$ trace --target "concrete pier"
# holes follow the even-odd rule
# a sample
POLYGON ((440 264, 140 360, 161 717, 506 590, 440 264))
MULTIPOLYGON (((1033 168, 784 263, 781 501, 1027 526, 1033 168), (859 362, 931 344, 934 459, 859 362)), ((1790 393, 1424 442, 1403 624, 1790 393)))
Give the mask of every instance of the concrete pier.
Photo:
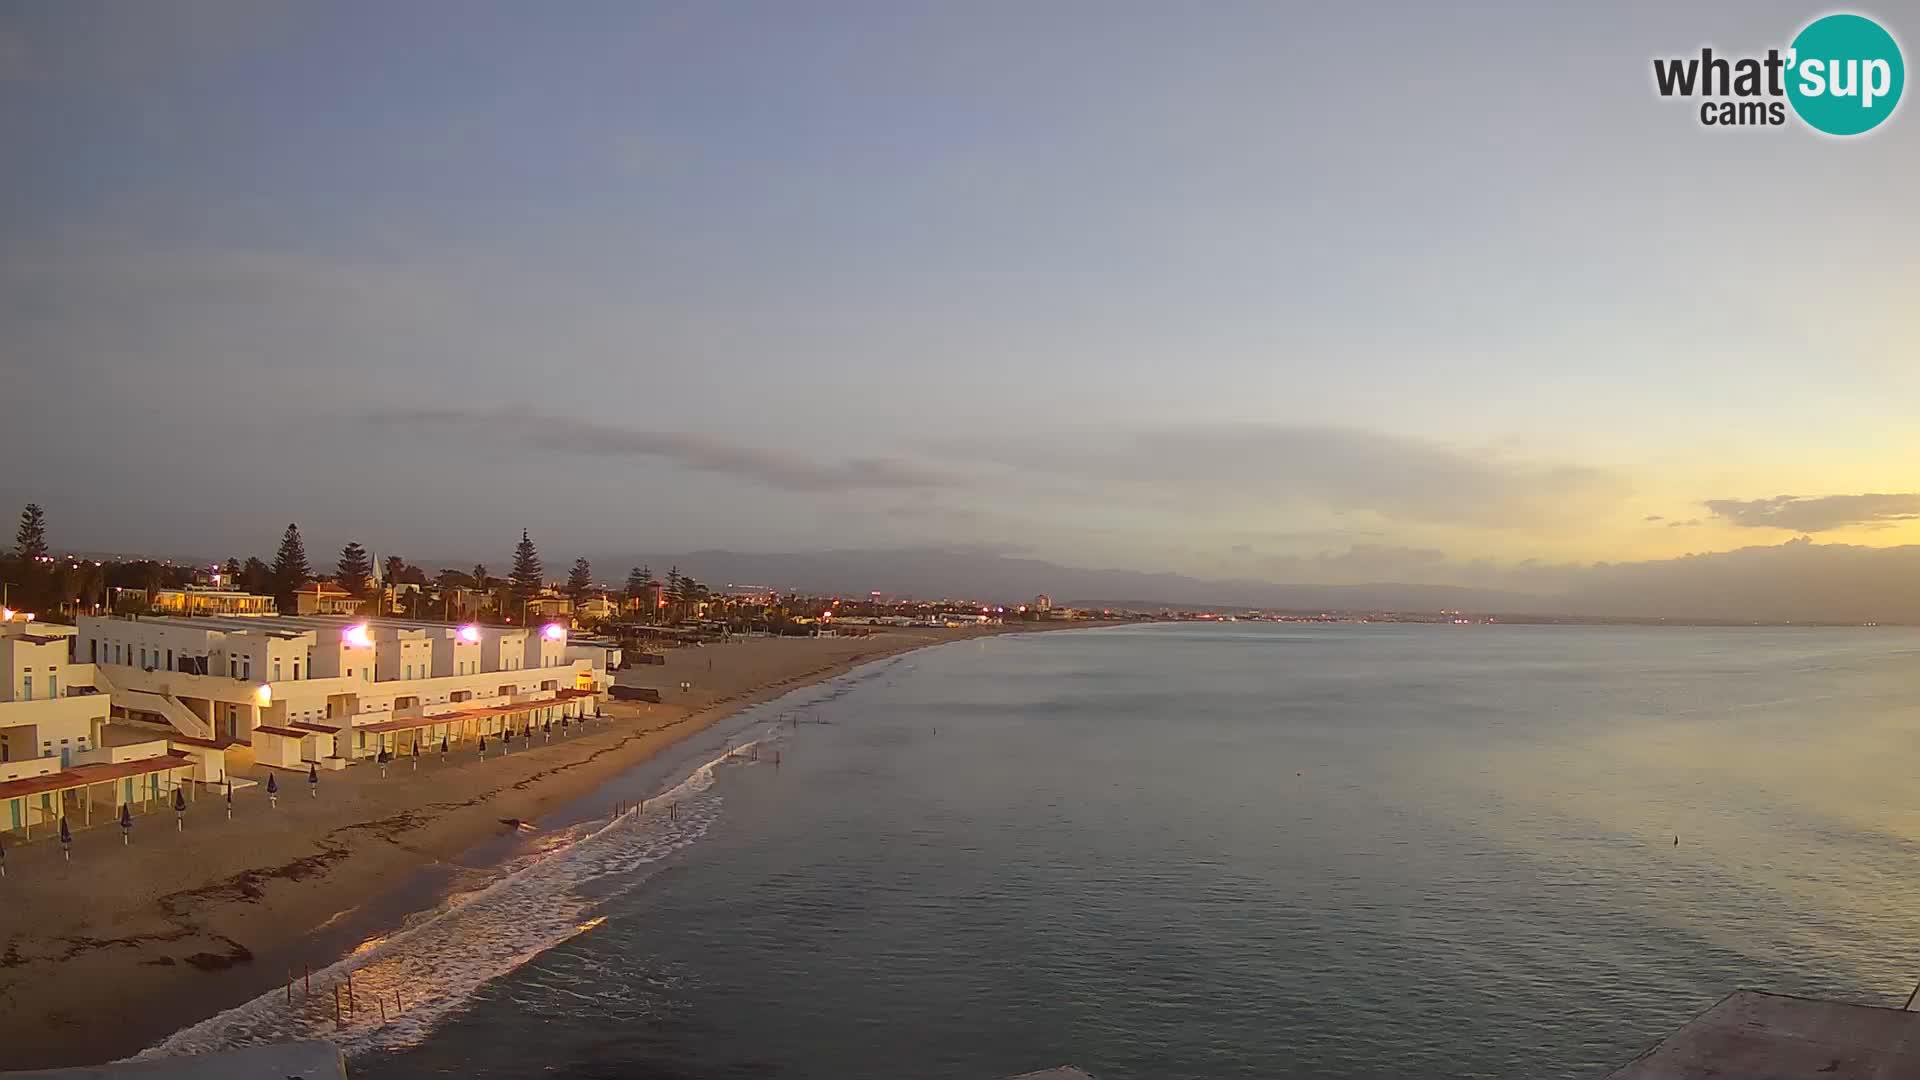
POLYGON ((1610 1076, 1610 1080, 1703 1080, 1710 1077, 1752 1080, 1904 1080, 1920 1076, 1920 1013, 1750 991, 1736 991, 1610 1076))
POLYGON ((0 1073, 0 1080, 24 1080, 29 1077, 44 1080, 261 1080, 347 1080, 345 1061, 338 1049, 327 1041, 314 1040, 245 1048, 212 1054, 115 1063, 103 1065, 38 1071, 0 1073))

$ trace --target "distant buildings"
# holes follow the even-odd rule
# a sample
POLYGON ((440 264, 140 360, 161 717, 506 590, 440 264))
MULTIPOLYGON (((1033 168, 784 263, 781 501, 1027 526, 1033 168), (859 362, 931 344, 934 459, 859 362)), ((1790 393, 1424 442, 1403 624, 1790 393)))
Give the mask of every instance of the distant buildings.
POLYGON ((326 616, 335 615, 351 615, 358 611, 362 601, 345 589, 326 581, 314 581, 295 590, 296 614, 301 616, 314 615, 326 616))
POLYGON ((1042 613, 1047 613, 1053 610, 1053 602, 1050 596, 1046 594, 1038 594, 1034 599, 1032 603, 1032 609, 1037 612, 1042 613))
POLYGON ((273 597, 234 591, 189 586, 177 589, 159 589, 154 592, 151 606, 157 613, 190 616, 220 615, 253 617, 277 614, 277 604, 273 597))

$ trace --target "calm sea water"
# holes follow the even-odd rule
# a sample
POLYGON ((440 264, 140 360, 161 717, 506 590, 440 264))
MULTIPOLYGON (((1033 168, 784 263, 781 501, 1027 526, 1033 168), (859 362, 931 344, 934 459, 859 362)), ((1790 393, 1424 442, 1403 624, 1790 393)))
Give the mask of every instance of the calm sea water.
MULTIPOLYGON (((1920 972, 1920 635, 1904 630, 1743 630, 1193 624, 993 638, 909 654, 756 711, 724 733, 759 761, 700 770, 676 791, 677 814, 578 824, 487 892, 362 952, 361 989, 391 984, 437 1004, 345 1032, 359 1077, 991 1077, 1072 1061, 1103 1077, 1591 1077, 1603 1074, 1737 986, 1900 1004, 1920 972)), ((289 1033, 266 1008, 225 1018, 221 1032, 289 1033)))

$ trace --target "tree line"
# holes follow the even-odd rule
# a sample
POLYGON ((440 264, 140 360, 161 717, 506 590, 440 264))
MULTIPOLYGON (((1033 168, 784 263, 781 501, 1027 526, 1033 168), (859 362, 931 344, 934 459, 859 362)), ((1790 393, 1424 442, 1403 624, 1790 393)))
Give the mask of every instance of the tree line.
MULTIPOLYGON (((21 611, 104 610, 139 613, 149 610, 159 589, 184 587, 193 581, 195 568, 151 560, 97 561, 54 557, 48 544, 46 514, 40 505, 30 502, 20 514, 14 545, 0 560, 0 583, 4 583, 8 607, 21 611)), ((378 577, 386 584, 419 586, 403 593, 408 618, 454 617, 451 600, 455 590, 469 590, 482 598, 480 617, 512 622, 546 587, 545 571, 537 548, 527 529, 522 531, 505 578, 493 578, 484 562, 466 571, 445 568, 432 575, 398 555, 383 559, 378 577)), ((288 523, 271 563, 257 556, 229 557, 220 568, 220 587, 274 597, 280 612, 297 612, 299 590, 321 580, 337 585, 372 610, 380 601, 373 558, 359 540, 342 546, 331 574, 314 569, 297 523, 288 523)), ((694 615, 714 597, 709 587, 672 568, 664 582, 656 582, 648 566, 632 567, 621 594, 634 615, 646 621, 678 622, 694 615)), ((590 562, 582 556, 572 563, 562 593, 579 605, 597 593, 590 562)))

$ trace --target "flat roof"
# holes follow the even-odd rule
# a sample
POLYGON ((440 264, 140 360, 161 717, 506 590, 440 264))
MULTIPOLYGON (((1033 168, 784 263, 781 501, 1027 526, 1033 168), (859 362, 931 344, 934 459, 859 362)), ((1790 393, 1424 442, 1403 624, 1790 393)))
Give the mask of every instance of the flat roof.
POLYGON ((1768 1080, 1890 1080, 1920 1076, 1920 1012, 1742 990, 1733 993, 1610 1076, 1608 1080, 1703 1080, 1708 1077, 1761 1078, 1768 1080))
POLYGON ((192 759, 183 752, 170 750, 163 755, 126 761, 76 766, 56 773, 0 783, 0 800, 64 790, 113 781, 127 777, 192 766, 192 759))
POLYGON ((489 706, 436 715, 405 718, 358 726, 354 730, 378 734, 507 715, 544 707, 593 695, 592 691, 562 689, 553 698, 503 705, 489 706))
POLYGON ((291 738, 304 738, 314 733, 309 731, 265 725, 258 725, 253 730, 279 736, 291 738))

